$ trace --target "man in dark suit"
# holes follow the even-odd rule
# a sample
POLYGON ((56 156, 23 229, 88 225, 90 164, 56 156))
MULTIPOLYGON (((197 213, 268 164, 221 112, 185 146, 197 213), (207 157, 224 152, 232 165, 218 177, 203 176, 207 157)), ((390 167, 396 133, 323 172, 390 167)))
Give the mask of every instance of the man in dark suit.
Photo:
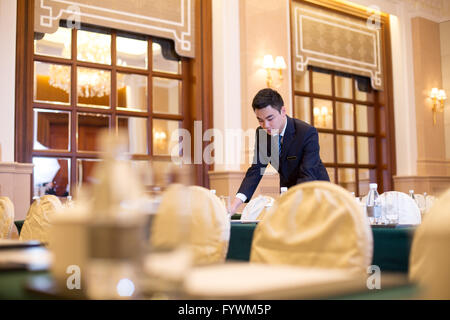
POLYGON ((229 209, 233 214, 242 203, 250 200, 260 181, 269 162, 280 173, 280 187, 290 187, 303 182, 315 180, 330 181, 329 176, 320 158, 318 136, 317 129, 303 121, 288 117, 286 111, 282 97, 277 91, 267 88, 259 91, 254 98, 252 106, 260 125, 256 130, 256 139, 253 163, 248 170, 236 196, 229 209))

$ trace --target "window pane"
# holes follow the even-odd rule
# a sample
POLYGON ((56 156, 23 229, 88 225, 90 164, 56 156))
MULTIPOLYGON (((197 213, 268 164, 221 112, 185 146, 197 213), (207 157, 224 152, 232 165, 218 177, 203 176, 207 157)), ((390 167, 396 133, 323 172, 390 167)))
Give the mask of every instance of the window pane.
POLYGON ((374 133, 375 131, 375 118, 374 107, 370 107, 363 105, 356 105, 356 116, 357 130, 358 132, 369 133, 374 133))
POLYGON ((353 131, 354 125, 354 117, 353 104, 347 103, 336 102, 336 125, 338 130, 344 130, 353 131))
POLYGON ((148 154, 147 133, 147 118, 132 117, 122 116, 117 116, 117 126, 119 130, 123 130, 127 132, 127 138, 128 152, 135 154, 148 154))
POLYGON ((295 96, 294 116, 299 119, 311 124, 310 105, 310 98, 308 97, 295 96))
POLYGON ((143 69, 147 69, 148 65, 148 52, 147 54, 148 42, 145 40, 141 40, 135 39, 119 36, 116 37, 117 45, 117 65, 121 66, 132 67, 143 69))
POLYGON ((117 73, 117 107, 124 110, 136 111, 140 111, 147 112, 147 89, 148 85, 146 76, 131 74, 117 73))
POLYGON ((111 35, 87 31, 81 30, 77 30, 77 60, 111 65, 111 35))
POLYGON ((335 183, 336 183, 335 170, 335 168, 330 167, 326 167, 326 169, 328 173, 330 180, 330 182, 335 183))
POLYGON ((355 192, 356 194, 356 173, 355 169, 349 168, 338 168, 339 185, 346 189, 350 192, 355 192))
POLYGON ((369 184, 372 183, 377 183, 376 174, 376 170, 372 169, 359 169, 359 196, 364 196, 368 194, 369 190, 369 184))
POLYGON ((319 138, 320 152, 320 157, 323 163, 334 163, 334 141, 333 134, 322 133, 318 133, 319 138))
POLYGON ((35 54, 71 59, 71 29, 59 27, 57 31, 51 34, 46 33, 42 39, 38 40, 34 40, 34 50, 35 54))
POLYGON ((70 101, 70 89, 71 67, 69 66, 38 62, 34 62, 34 91, 33 98, 35 102, 58 103, 63 103, 68 104, 70 101))
POLYGON ((352 84, 352 78, 337 76, 336 74, 335 79, 335 96, 342 98, 352 99, 353 98, 352 89, 353 91, 352 84))
POLYGON ((153 80, 153 113, 176 114, 181 114, 181 108, 180 104, 181 98, 181 81, 177 80, 154 77, 153 80))
POLYGON ((33 157, 33 162, 34 166, 33 171, 34 191, 34 195, 37 196, 45 194, 52 194, 60 197, 64 197, 70 194, 70 159, 43 157, 33 157))
POLYGON ((177 147, 179 143, 178 138, 171 139, 173 132, 177 132, 180 127, 180 121, 166 120, 154 119, 153 122, 152 137, 153 135, 153 155, 179 155, 179 148, 177 147))
POLYGON ((154 41, 152 45, 153 57, 153 71, 157 71, 175 74, 180 74, 181 72, 181 61, 170 60, 164 57, 162 53, 162 49, 160 44, 155 42, 154 41))
POLYGON ((313 72, 313 92, 317 94, 331 95, 332 93, 331 80, 331 76, 332 75, 319 72, 313 72))
POLYGON ((361 164, 375 164, 376 162, 376 151, 375 138, 363 137, 357 137, 358 149, 358 163, 361 164))
POLYGON ((301 74, 297 73, 296 71, 294 74, 294 90, 308 92, 310 91, 309 76, 309 69, 301 74))
POLYGON ((355 163, 355 153, 354 138, 353 136, 343 135, 337 135, 337 148, 338 162, 341 163, 347 164, 351 164, 355 163))
POLYGON ((82 113, 78 113, 78 128, 77 132, 78 136, 78 151, 100 151, 100 149, 97 145, 97 136, 105 129, 110 128, 110 117, 106 115, 82 113))
POLYGON ((77 92, 78 96, 77 100, 79 105, 83 106, 93 106, 110 107, 111 76, 111 71, 89 68, 83 68, 79 67, 77 71, 77 92))
POLYGON ((85 184, 89 185, 95 182, 95 179, 93 175, 94 174, 94 170, 97 164, 98 164, 102 161, 98 159, 77 159, 77 187, 80 187, 85 184))
POLYGON ((34 109, 34 126, 36 129, 34 135, 34 142, 33 146, 34 150, 45 150, 50 149, 69 150, 70 133, 69 135, 70 114, 69 112, 34 109))
POLYGON ((325 128, 332 129, 333 127, 333 114, 332 101, 328 100, 317 99, 313 99, 314 109, 313 107, 314 117, 314 126, 318 128, 325 128))

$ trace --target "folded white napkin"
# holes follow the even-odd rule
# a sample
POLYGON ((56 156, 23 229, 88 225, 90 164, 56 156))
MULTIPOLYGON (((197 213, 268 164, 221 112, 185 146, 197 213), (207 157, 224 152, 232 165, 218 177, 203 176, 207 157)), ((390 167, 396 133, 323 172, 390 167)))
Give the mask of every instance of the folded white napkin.
POLYGON ((244 209, 241 216, 241 220, 247 221, 252 220, 256 220, 261 219, 261 214, 263 210, 272 206, 274 202, 274 198, 267 196, 259 195, 259 196, 249 202, 244 209))

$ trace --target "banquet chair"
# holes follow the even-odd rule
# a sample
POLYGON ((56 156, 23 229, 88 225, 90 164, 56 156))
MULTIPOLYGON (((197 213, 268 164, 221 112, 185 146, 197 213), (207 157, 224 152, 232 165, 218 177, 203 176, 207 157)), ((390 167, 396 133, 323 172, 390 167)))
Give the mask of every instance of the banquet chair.
POLYGON ((29 240, 36 240, 48 245, 49 239, 50 220, 56 212, 62 209, 63 207, 60 200, 55 195, 45 195, 38 199, 34 200, 27 213, 27 215, 20 233, 20 240, 28 241, 29 240))
POLYGON ((417 203, 410 196, 405 193, 400 192, 396 191, 389 191, 379 195, 384 204, 388 206, 385 210, 397 210, 398 214, 398 224, 411 224, 416 225, 421 223, 421 213, 417 203), (389 204, 389 199, 393 201, 389 204))
POLYGON ((193 258, 193 264, 200 265, 223 262, 225 260, 228 248, 230 233, 230 223, 226 208, 219 198, 207 189, 197 186, 186 187, 179 184, 172 184, 164 193, 150 232, 150 244, 152 248, 160 248, 177 246, 177 242, 186 242, 192 250, 193 258))
POLYGON ((337 269, 345 269, 359 276, 367 275, 367 267, 371 264, 373 251, 373 240, 369 220, 351 194, 340 186, 325 181, 315 181, 300 184, 291 188, 278 199, 262 221, 258 225, 255 230, 252 244, 250 261, 260 263, 296 265, 302 267, 337 269))
POLYGON ((418 284, 423 290, 423 298, 440 299, 450 299, 450 212, 448 209, 450 205, 450 188, 440 197, 436 201, 427 213, 425 218, 420 226, 416 229, 412 243, 410 256, 409 277, 411 281, 418 284))
POLYGON ((14 221, 14 206, 10 199, 7 197, 2 196, 4 197, 0 197, 0 239, 8 239, 12 236, 11 235, 13 229, 14 221))

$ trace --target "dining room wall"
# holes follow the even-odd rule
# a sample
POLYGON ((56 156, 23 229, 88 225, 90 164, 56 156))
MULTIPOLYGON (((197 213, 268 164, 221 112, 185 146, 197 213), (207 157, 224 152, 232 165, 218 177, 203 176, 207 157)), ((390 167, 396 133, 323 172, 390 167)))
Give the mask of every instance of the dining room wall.
MULTIPOLYGON (((446 92, 448 97, 450 97, 450 43, 448 40, 450 39, 450 21, 446 21, 439 24, 440 32, 441 63, 442 77, 442 87, 446 92)), ((445 143, 445 149, 446 159, 450 159, 450 98, 445 101, 444 114, 444 121, 445 143)))
POLYGON ((9 162, 14 162, 14 148, 15 98, 15 84, 16 38, 16 26, 17 4, 16 0, 2 0, 0 3, 0 41, 2 48, 0 51, 0 68, 1 72, 0 79, 0 95, 1 99, 0 110, 0 161, 9 162))
MULTIPOLYGON (((364 0, 352 0, 345 3, 381 10, 389 15, 392 61, 392 70, 396 163, 396 172, 393 189, 406 192, 411 188, 421 192, 439 193, 450 186, 445 151, 449 139, 445 139, 444 122, 434 127, 431 120, 430 103, 425 96, 431 84, 420 72, 430 72, 440 77, 440 51, 427 48, 439 48, 439 23, 445 20, 446 12, 437 10, 432 6, 418 8, 410 1, 364 0), (416 32, 420 32, 425 43, 414 48, 413 38, 416 32), (411 66, 423 64, 421 71, 411 66)), ((282 55, 287 63, 284 80, 277 89, 285 99, 289 115, 292 115, 290 38, 289 25, 289 1, 267 0, 239 0, 239 20, 240 80, 234 74, 229 77, 240 82, 240 119, 242 130, 255 129, 258 125, 251 107, 251 101, 258 89, 265 87, 266 73, 262 66, 262 59, 265 54, 282 55)), ((242 146, 245 159, 251 160, 253 152, 253 140, 242 146)), ((240 170, 234 170, 233 179, 238 180, 235 176, 239 173, 243 176, 249 163, 241 163, 240 170)), ((215 100, 214 111, 220 112, 215 100)), ((212 71, 231 73, 225 69, 212 71)), ((222 170, 221 177, 226 174, 222 170)))

